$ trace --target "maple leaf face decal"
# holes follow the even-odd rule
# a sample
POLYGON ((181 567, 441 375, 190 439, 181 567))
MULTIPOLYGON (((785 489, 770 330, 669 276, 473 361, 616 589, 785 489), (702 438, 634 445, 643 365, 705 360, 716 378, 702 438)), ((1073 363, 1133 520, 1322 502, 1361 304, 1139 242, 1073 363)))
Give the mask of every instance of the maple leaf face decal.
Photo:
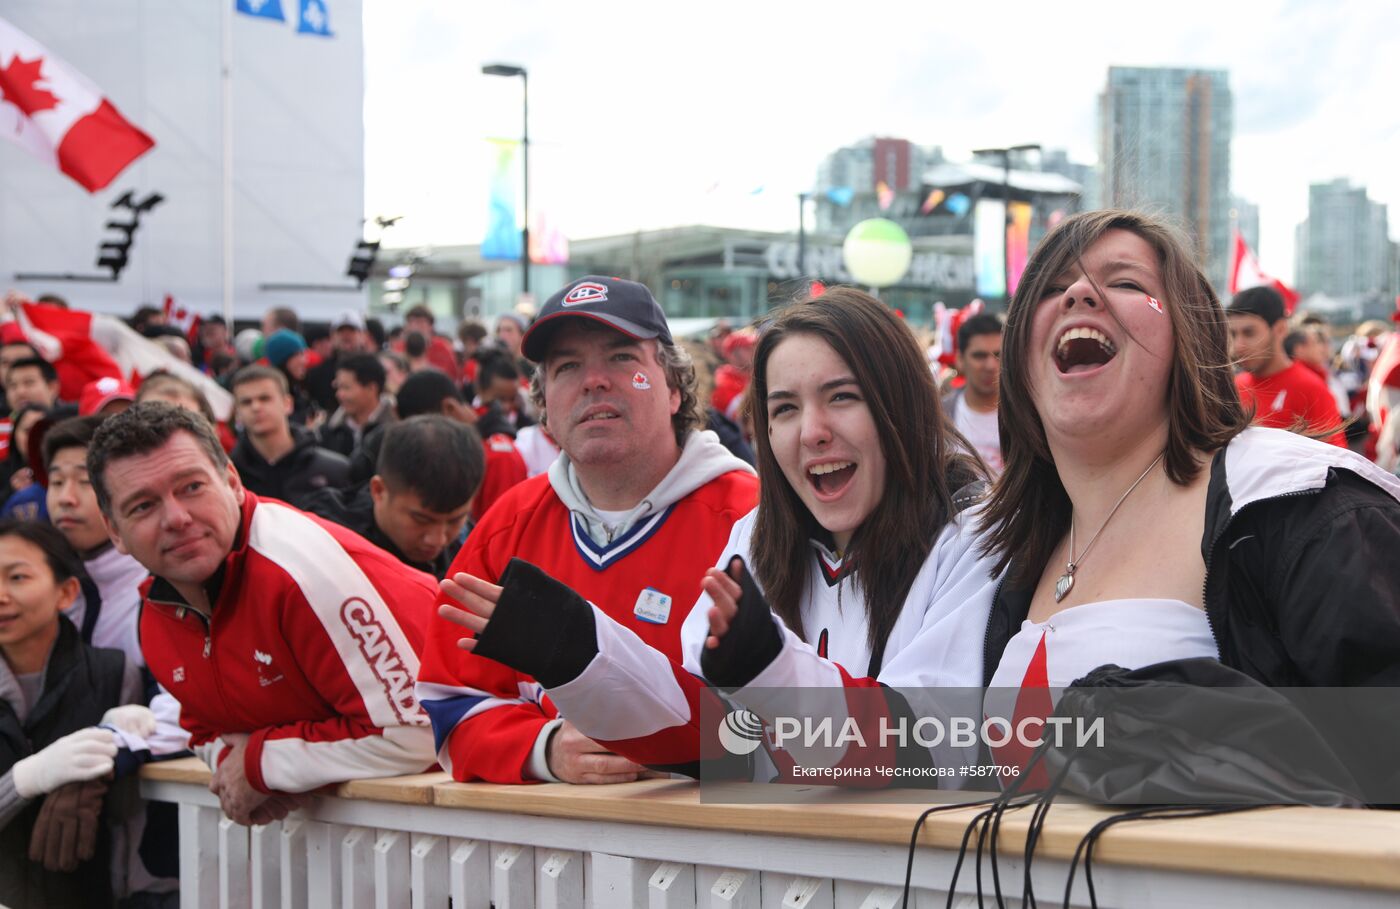
POLYGON ((17 54, 12 56, 9 65, 0 69, 0 100, 16 105, 28 118, 40 111, 57 108, 59 99, 49 91, 38 87, 37 83, 45 78, 41 72, 43 57, 37 57, 30 61, 22 61, 17 54))

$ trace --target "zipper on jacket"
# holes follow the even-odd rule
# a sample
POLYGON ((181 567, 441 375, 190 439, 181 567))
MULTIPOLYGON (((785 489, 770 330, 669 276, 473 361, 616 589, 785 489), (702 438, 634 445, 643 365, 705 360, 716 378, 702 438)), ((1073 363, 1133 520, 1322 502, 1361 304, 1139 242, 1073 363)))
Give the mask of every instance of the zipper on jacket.
POLYGON ((1211 541, 1206 551, 1205 568, 1202 602, 1209 630, 1216 645, 1218 654, 1222 654, 1221 642, 1211 615, 1210 603, 1208 597, 1210 572, 1215 550, 1231 524, 1233 524, 1244 511, 1262 503, 1278 501, 1287 498, 1321 493, 1320 489, 1295 490, 1248 503, 1228 518, 1211 541))
POLYGON ((206 660, 210 657, 212 645, 212 633, 211 620, 202 613, 186 605, 179 605, 174 607, 176 619, 183 623, 187 613, 193 612, 202 620, 205 625, 203 656, 206 660))
MULTIPOLYGON (((989 674, 986 665, 991 635, 991 621, 996 612, 1001 592, 1005 582, 1011 571, 1010 565, 1003 573, 995 588, 987 625, 984 632, 983 653, 984 664, 983 669, 983 675, 984 681, 982 686, 985 690, 989 685, 992 677, 995 673, 995 668, 989 674)), ((998 663, 1000 658, 999 654, 998 663)))

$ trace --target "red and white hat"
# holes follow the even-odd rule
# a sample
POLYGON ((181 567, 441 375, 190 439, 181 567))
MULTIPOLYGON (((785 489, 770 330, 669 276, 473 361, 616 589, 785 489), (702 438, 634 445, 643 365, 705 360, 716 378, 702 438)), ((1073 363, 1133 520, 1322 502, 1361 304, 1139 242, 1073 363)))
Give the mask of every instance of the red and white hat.
POLYGON ((99 413, 108 405, 117 401, 135 402, 135 391, 129 384, 115 377, 103 377, 86 384, 81 392, 78 405, 79 416, 86 416, 99 413))

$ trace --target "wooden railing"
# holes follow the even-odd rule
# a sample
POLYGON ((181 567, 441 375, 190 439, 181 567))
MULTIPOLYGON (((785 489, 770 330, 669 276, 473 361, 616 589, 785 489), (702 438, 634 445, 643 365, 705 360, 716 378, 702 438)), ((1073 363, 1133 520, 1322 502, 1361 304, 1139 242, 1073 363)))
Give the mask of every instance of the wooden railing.
MULTIPOLYGON (((149 766, 142 772, 145 797, 179 804, 181 897, 183 907, 433 907, 519 909, 526 907, 757 907, 878 909, 899 906, 913 821, 941 794, 925 793, 895 805, 878 796, 813 787, 794 790, 794 804, 717 804, 701 801, 696 783, 656 780, 602 787, 462 785, 441 774, 350 782, 279 823, 249 829, 223 818, 202 763, 190 759, 149 766)), ((1094 878, 1099 907, 1393 907, 1400 904, 1400 813, 1280 807, 1211 817, 1124 824, 1106 832, 1095 851, 1094 878)), ((1056 804, 1039 838, 1032 875, 1041 906, 1062 904, 1069 859, 1086 831, 1110 812, 1088 805, 1056 804)), ((912 907, 944 907, 960 840, 974 807, 931 815, 922 828, 914 863, 912 907)), ((999 871, 1008 906, 1019 906, 1028 811, 1008 813, 1001 827, 999 871)), ((975 862, 968 857, 951 903, 959 907, 977 906, 975 862)), ((1081 869, 1072 905, 1089 903, 1081 869)), ((992 907, 990 863, 984 860, 981 879, 992 907)))

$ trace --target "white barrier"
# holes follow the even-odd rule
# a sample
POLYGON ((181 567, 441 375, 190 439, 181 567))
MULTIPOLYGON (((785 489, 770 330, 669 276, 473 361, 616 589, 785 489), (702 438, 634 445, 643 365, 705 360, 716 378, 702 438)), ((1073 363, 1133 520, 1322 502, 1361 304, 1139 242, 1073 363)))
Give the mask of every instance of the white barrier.
MULTIPOLYGON (((910 831, 922 805, 871 803, 867 797, 804 786, 805 804, 704 804, 692 782, 652 781, 605 787, 461 785, 440 774, 349 783, 276 824, 248 829, 223 819, 202 764, 193 759, 146 767, 142 785, 146 797, 179 804, 183 907, 448 907, 455 909, 557 909, 595 907, 794 909, 881 909, 900 906, 910 831)), ((1093 872, 1100 907, 1392 907, 1400 903, 1400 813, 1297 808, 1124 825, 1107 832, 1096 850, 1093 872)), ((943 907, 962 832, 975 808, 930 816, 916 850, 911 907, 943 907)), ((1060 906, 1070 857, 1084 832, 1108 813, 1092 806, 1056 805, 1041 836, 1033 873, 1039 903, 1060 906)), ((1007 906, 1020 906, 1026 814, 1009 813, 1002 827, 1000 873, 1007 906)), ((976 907, 976 871, 970 855, 963 867, 953 906, 976 907)), ((988 861, 981 870, 987 905, 995 905, 988 861)), ((1088 905, 1082 868, 1075 887, 1074 906, 1088 905)))

